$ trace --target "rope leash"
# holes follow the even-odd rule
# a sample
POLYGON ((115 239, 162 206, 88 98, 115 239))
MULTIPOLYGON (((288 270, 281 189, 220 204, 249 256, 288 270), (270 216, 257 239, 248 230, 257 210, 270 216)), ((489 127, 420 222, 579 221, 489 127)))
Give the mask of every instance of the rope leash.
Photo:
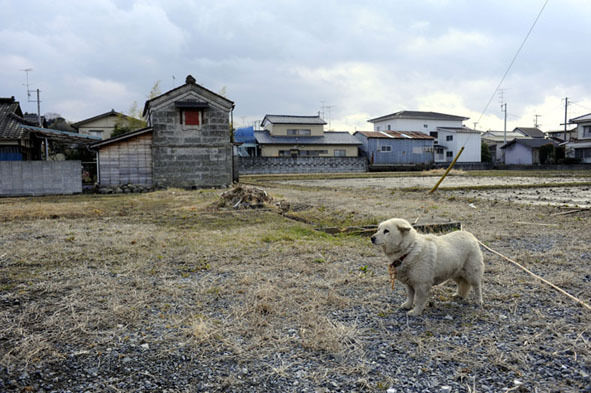
POLYGON ((492 253, 508 261, 522 270, 546 284, 575 301, 579 303, 587 309, 591 311, 591 306, 587 304, 578 298, 570 294, 547 280, 532 272, 526 268, 515 261, 492 249, 484 244, 480 241, 478 241, 481 246, 492 253))

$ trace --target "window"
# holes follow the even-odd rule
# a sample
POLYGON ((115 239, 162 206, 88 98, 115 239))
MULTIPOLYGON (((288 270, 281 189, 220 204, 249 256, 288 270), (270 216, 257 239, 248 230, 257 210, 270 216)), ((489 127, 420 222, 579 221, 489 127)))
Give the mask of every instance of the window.
POLYGON ((438 137, 438 132, 436 131, 432 131, 428 134, 431 136, 437 139, 438 137))
POLYGON ((309 129, 287 129, 287 135, 290 136, 310 136, 311 134, 311 130, 309 129))
POLYGON ((186 125, 197 126, 201 125, 202 121, 202 112, 199 110, 192 109, 188 109, 186 110, 181 110, 180 113, 180 123, 186 125))
POLYGON ((302 157, 317 157, 321 155, 322 154, 328 154, 328 150, 302 150, 301 149, 300 154, 302 157))
POLYGON ((89 135, 94 136, 100 137, 102 138, 104 130, 89 130, 88 133, 89 135))
POLYGON ((582 137, 585 138, 591 138, 591 126, 583 126, 583 133, 582 137))
POLYGON ((453 141, 453 135, 447 135, 446 137, 446 141, 453 141))
POLYGON ((387 130, 391 130, 391 126, 389 123, 387 126, 387 130))
POLYGON ((453 158, 453 152, 451 151, 447 151, 446 154, 446 158, 450 158, 449 159, 453 158))
POLYGON ((391 146, 387 145, 382 145, 381 148, 381 152, 390 152, 391 150, 391 146))
POLYGON ((424 124, 423 126, 424 128, 428 128, 428 124, 424 124))
POLYGON ((334 156, 337 157, 345 157, 346 155, 346 150, 344 149, 335 149, 334 152, 334 156))

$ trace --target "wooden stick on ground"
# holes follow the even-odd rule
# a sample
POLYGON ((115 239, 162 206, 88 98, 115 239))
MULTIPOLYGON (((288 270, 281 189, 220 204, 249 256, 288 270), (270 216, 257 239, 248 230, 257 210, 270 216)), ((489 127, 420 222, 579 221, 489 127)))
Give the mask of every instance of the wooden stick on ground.
POLYGON ((583 306, 589 310, 591 310, 591 306, 587 304, 581 300, 565 291, 554 284, 539 276, 529 270, 515 261, 492 249, 485 245, 479 241, 479 243, 482 247, 496 255, 497 255, 508 261, 526 272, 532 276, 538 279, 563 294, 575 301, 579 303, 583 306))

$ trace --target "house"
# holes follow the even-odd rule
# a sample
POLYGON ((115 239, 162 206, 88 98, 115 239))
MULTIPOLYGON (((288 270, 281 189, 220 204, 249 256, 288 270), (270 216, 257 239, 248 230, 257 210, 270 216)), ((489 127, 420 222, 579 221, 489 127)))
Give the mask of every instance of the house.
POLYGON ((199 85, 190 74, 186 79, 185 84, 147 101, 144 107, 143 115, 147 120, 148 127, 130 132, 93 144, 92 148, 98 151, 99 183, 100 187, 130 184, 171 187, 196 188, 225 186, 231 184, 233 179, 233 163, 230 127, 230 115, 234 107, 234 102, 199 85))
POLYGON ((550 139, 550 138, 555 140, 560 143, 561 142, 569 141, 569 140, 578 138, 577 137, 577 127, 576 127, 569 130, 567 128, 566 132, 564 129, 560 130, 555 130, 545 131, 546 137, 546 138, 550 139))
POLYGON ((354 134, 362 143, 360 149, 368 159, 370 168, 376 168, 390 166, 415 165, 421 165, 428 166, 432 164, 434 159, 434 138, 423 133, 410 131, 403 132, 393 131, 358 131, 354 134))
POLYGON ((480 132, 466 127, 438 127, 437 131, 429 133, 436 138, 434 148, 435 152, 434 157, 435 162, 451 162, 463 146, 464 150, 457 162, 467 162, 474 163, 481 162, 481 141, 480 132))
POLYGON ((362 143, 347 131, 324 131, 325 122, 318 116, 270 115, 266 114, 261 123, 263 130, 253 132, 260 149, 260 157, 358 157, 358 147, 362 143))
POLYGON ((507 131, 506 133, 503 131, 497 131, 489 130, 481 133, 481 138, 482 142, 486 143, 490 152, 494 162, 503 162, 503 150, 501 150, 501 146, 510 141, 516 138, 523 139, 527 139, 531 138, 519 131, 507 131))
POLYGON ((558 146, 558 143, 552 140, 541 138, 515 138, 499 148, 505 151, 505 164, 512 165, 535 165, 543 163, 541 160, 540 149, 546 145, 558 146))
POLYGON ((565 152, 567 157, 579 159, 581 163, 591 163, 591 113, 584 115, 569 120, 569 123, 577 125, 576 132, 576 138, 573 138, 568 141, 565 146, 565 152))
POLYGON ((0 98, 0 161, 4 161, 37 160, 41 159, 42 146, 42 140, 36 138, 23 126, 27 125, 31 126, 35 124, 25 120, 19 102, 13 97, 8 98, 0 98))
POLYGON ((0 98, 0 196, 18 196, 29 195, 70 194, 82 192, 82 165, 80 160, 65 160, 63 154, 55 154, 57 147, 64 146, 83 149, 89 144, 99 139, 88 136, 80 136, 79 134, 61 130, 56 130, 38 127, 38 121, 30 122, 25 119, 18 101, 12 97, 8 98, 0 98), (60 156, 61 160, 56 159, 60 156))
POLYGON ((0 161, 28 161, 46 159, 51 158, 51 145, 55 144, 85 146, 97 140, 97 138, 87 136, 83 136, 67 131, 38 127, 38 122, 31 122, 25 119, 19 103, 13 96, 9 98, 0 98, 0 161))
POLYGON ((434 162, 451 162, 462 146, 466 148, 457 162, 481 162, 481 141, 479 132, 462 126, 464 121, 469 119, 465 117, 434 112, 413 111, 402 111, 368 120, 374 127, 374 131, 378 131, 419 132, 435 137, 434 152, 434 162))
POLYGON ((80 134, 87 135, 97 136, 103 139, 107 139, 111 137, 117 126, 124 127, 129 127, 141 122, 141 120, 135 118, 116 111, 112 109, 110 111, 73 123, 72 126, 77 129, 80 134))

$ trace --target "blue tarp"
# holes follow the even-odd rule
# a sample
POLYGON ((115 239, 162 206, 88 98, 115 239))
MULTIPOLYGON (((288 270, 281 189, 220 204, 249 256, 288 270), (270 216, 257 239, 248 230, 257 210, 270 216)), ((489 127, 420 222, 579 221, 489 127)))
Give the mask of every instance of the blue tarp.
POLYGON ((245 143, 256 144, 256 140, 254 136, 254 129, 251 125, 250 127, 245 127, 239 128, 234 131, 234 141, 240 143, 245 143))

